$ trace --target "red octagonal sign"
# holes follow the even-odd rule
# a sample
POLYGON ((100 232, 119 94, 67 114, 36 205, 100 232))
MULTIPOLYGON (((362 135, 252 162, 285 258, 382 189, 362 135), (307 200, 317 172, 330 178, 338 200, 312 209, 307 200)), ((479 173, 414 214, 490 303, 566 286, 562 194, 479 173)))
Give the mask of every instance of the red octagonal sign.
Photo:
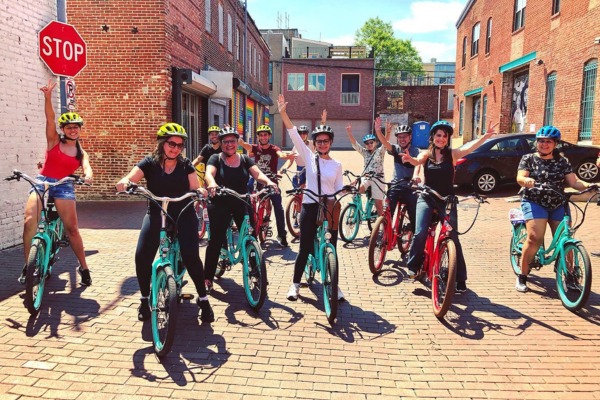
POLYGON ((75 77, 86 65, 87 61, 86 48, 86 44, 75 28, 71 25, 56 21, 52 21, 43 28, 39 33, 39 53, 40 57, 51 71, 56 75, 71 77, 75 77))

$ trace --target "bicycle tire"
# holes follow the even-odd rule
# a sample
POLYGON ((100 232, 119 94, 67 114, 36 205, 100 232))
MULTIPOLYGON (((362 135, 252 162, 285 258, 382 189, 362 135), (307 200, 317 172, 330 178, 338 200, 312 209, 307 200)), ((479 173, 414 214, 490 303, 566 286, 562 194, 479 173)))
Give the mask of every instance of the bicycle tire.
POLYGON ((434 315, 439 319, 444 317, 451 305, 453 296, 455 292, 457 267, 457 256, 456 245, 452 239, 447 238, 438 243, 438 252, 439 258, 434 261, 432 277, 432 299, 434 315))
POLYGON ((370 214, 370 218, 367 219, 367 226, 371 232, 374 224, 377 220, 379 216, 373 199, 373 202, 371 206, 370 214))
POLYGON ((32 242, 27 262, 27 269, 25 287, 25 296, 24 303, 30 315, 37 316, 40 310, 44 293, 46 273, 45 258, 46 246, 44 241, 39 238, 35 238, 32 242))
POLYGON ((323 295, 325 311, 328 320, 332 325, 337 317, 338 301, 338 268, 336 256, 331 247, 326 247, 324 257, 324 265, 321 272, 322 276, 323 295))
POLYGON ((570 242, 565 244, 563 251, 561 255, 562 259, 557 269, 556 274, 557 290, 562 303, 564 307, 573 312, 577 311, 585 305, 589 297, 591 291, 592 277, 592 268, 590 259, 586 250, 582 244, 570 242), (573 273, 570 273, 566 267, 570 257, 573 262, 573 273))
POLYGON ((411 228, 411 224, 406 207, 402 207, 399 211, 400 215, 398 216, 399 220, 398 226, 399 232, 398 231, 397 245, 398 249, 403 256, 409 252, 411 243, 412 243, 413 231, 411 228))
POLYGON ((156 298, 157 303, 151 306, 151 320, 154 349, 158 357, 163 357, 170 352, 175 336, 177 321, 177 311, 178 307, 177 294, 177 289, 174 275, 170 266, 166 265, 157 267, 155 285, 151 288, 153 292, 152 298, 156 298))
POLYGON ((307 285, 310 286, 314 281, 315 273, 315 269, 314 265, 315 261, 313 255, 309 254, 306 265, 305 264, 304 275, 307 285))
POLYGON ((527 237, 526 227, 524 223, 519 223, 513 227, 513 234, 510 240, 509 256, 511 265, 513 272, 517 275, 521 274, 521 267, 520 267, 523 245, 527 237))
POLYGON ((286 218, 286 222, 288 230, 292 236, 296 239, 300 237, 300 218, 301 202, 298 196, 292 196, 288 202, 286 206, 285 214, 286 218))
POLYGON ((199 240, 203 239, 206 233, 206 222, 203 214, 204 208, 199 201, 194 206, 195 210, 198 220, 198 236, 199 240))
POLYGON ((359 226, 359 220, 358 209, 354 203, 348 203, 344 208, 341 213, 340 220, 339 219, 341 225, 339 231, 341 237, 344 242, 349 243, 353 241, 356 237, 358 232, 359 226))
POLYGON ((388 222, 385 216, 381 216, 375 223, 370 236, 368 254, 368 263, 370 271, 374 275, 378 274, 381 270, 387 253, 388 241, 389 240, 387 232, 388 232, 387 226, 388 222))
POLYGON ((222 249, 220 251, 219 258, 217 262, 217 266, 215 272, 215 276, 216 278, 220 278, 223 276, 227 269, 225 265, 229 259, 228 255, 225 253, 227 252, 222 249))
POLYGON ((266 265, 260 245, 254 240, 250 240, 246 245, 246 252, 243 264, 243 284, 246 297, 250 306, 254 311, 258 311, 263 305, 267 296, 267 284, 268 286, 266 265))
POLYGON ((264 207, 259 207, 259 214, 257 217, 257 238, 262 246, 268 236, 269 227, 270 225, 271 207, 270 200, 266 199, 264 207))

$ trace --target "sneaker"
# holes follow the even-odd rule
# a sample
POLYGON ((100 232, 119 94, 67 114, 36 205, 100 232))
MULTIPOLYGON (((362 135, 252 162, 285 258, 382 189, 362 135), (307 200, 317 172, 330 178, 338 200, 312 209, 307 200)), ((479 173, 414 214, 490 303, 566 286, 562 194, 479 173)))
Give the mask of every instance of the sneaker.
POLYGON ((146 298, 141 298, 141 302, 139 307, 138 308, 138 320, 141 321, 145 321, 151 318, 151 311, 149 305, 149 300, 146 296, 146 298))
POLYGON ((516 282, 515 289, 520 292, 527 292, 528 288, 527 287, 527 276, 525 275, 518 275, 517 278, 516 282))
POLYGON ((205 279, 205 286, 207 295, 212 291, 213 287, 213 282, 207 279, 205 279))
POLYGON ((27 266, 25 265, 22 270, 22 272, 19 278, 18 277, 18 282, 22 285, 24 285, 26 282, 27 266))
POLYGON ((214 322, 215 318, 214 317, 214 313, 209 303, 208 299, 206 300, 201 300, 198 296, 197 300, 197 304, 200 309, 201 313, 200 314, 200 321, 210 323, 214 322))
POLYGON ((289 245, 285 236, 278 236, 277 238, 277 242, 283 247, 289 247, 289 245))
POLYGON ((82 269, 81 266, 78 269, 78 271, 81 277, 81 284, 85 286, 91 286, 92 284, 92 280, 91 278, 89 269, 82 269))
POLYGON ((467 290, 466 282, 464 281, 460 281, 462 282, 457 282, 456 285, 455 293, 460 294, 465 293, 467 290))
POLYGON ((287 295, 287 299, 291 301, 295 301, 298 299, 299 295, 300 284, 298 283, 292 283, 290 287, 287 295))
POLYGON ((346 301, 345 297, 341 289, 338 286, 338 300, 339 302, 343 302, 346 301))

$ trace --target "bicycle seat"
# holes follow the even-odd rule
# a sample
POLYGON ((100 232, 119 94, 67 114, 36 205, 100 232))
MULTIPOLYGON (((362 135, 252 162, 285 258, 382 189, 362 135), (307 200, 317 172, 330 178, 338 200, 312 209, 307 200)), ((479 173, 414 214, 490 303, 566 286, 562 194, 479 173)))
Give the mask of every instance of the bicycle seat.
POLYGON ((509 214, 508 214, 510 222, 515 225, 520 224, 525 222, 524 218, 524 214, 520 208, 513 208, 509 210, 509 214))

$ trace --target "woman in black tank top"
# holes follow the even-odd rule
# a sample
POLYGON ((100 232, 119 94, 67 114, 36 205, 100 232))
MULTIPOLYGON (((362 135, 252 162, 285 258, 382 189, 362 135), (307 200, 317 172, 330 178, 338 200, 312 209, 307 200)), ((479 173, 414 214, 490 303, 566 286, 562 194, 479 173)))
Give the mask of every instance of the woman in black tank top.
MULTIPOLYGON (((459 149, 451 149, 451 139, 453 132, 452 126, 447 121, 439 121, 432 125, 430 132, 429 148, 414 158, 407 154, 403 155, 402 161, 411 163, 413 165, 424 165, 424 175, 426 184, 443 196, 454 194, 454 189, 453 185, 456 160, 472 152, 480 146, 495 133, 491 121, 486 134, 459 149)), ((407 263, 410 278, 417 278, 423 263, 423 255, 428 231, 436 204, 434 199, 429 196, 419 196, 416 208, 415 233, 412 240, 407 263)), ((450 232, 456 245, 458 266, 456 293, 465 293, 467 276, 466 265, 456 229, 457 225, 457 210, 454 206, 450 213, 451 224, 456 228, 450 232)))

